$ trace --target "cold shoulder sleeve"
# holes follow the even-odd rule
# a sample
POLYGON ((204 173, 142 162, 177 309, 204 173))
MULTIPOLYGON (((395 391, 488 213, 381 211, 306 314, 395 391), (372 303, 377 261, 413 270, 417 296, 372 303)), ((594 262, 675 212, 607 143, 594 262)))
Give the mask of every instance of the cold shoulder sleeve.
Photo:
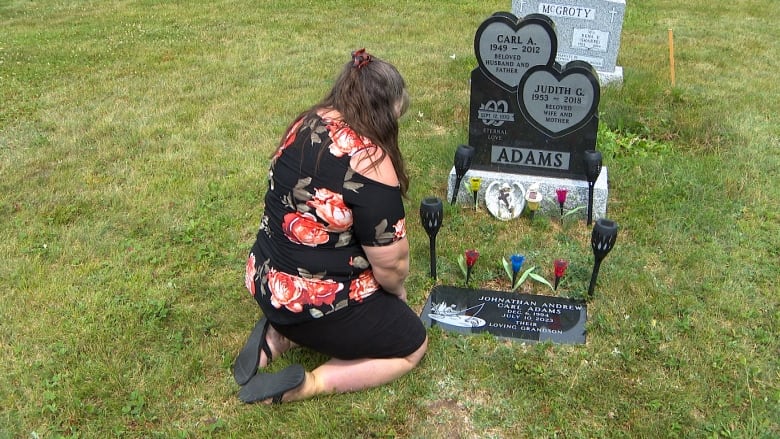
POLYGON ((353 219, 353 231, 355 239, 363 246, 385 246, 406 237, 405 214, 400 188, 386 185, 368 178, 350 169, 345 176, 343 192, 345 202, 352 211, 353 219))

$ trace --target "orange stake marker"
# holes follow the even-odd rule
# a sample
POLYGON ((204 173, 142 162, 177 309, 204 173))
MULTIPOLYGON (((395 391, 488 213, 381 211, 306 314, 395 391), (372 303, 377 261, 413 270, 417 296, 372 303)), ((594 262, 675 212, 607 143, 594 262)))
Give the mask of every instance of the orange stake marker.
POLYGON ((669 48, 670 70, 671 84, 673 88, 676 85, 675 74, 674 44, 673 31, 670 27, 668 30, 669 48))

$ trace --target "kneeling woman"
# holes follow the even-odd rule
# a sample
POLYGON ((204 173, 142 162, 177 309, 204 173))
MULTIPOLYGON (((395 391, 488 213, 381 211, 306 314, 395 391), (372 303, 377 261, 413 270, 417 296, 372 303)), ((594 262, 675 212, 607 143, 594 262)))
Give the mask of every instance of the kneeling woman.
POLYGON ((327 97, 294 119, 282 138, 270 164, 269 183, 260 228, 247 262, 246 285, 265 315, 257 324, 234 364, 234 377, 242 387, 238 396, 245 402, 275 402, 299 400, 322 394, 355 391, 385 384, 409 372, 420 362, 427 348, 427 334, 419 318, 406 302, 405 280, 409 269, 409 252, 402 199, 409 185, 398 143, 398 119, 407 109, 409 100, 403 79, 395 67, 359 49, 343 69, 327 97), (309 373, 297 364, 271 375, 256 372, 293 346, 303 346, 332 358, 309 373))

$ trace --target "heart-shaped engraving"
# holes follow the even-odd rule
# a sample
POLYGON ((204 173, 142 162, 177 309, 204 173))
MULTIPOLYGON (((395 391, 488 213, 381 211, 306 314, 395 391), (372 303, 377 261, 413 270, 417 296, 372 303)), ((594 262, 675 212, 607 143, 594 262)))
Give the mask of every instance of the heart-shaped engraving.
POLYGON ((540 65, 552 65, 557 52, 557 38, 551 21, 546 17, 534 13, 519 21, 513 14, 505 12, 501 12, 493 15, 482 23, 475 34, 475 52, 480 69, 492 80, 503 88, 512 91, 516 90, 521 79, 528 69, 540 65))
POLYGON ((571 61, 562 72, 551 66, 539 66, 529 69, 519 83, 518 96, 521 112, 531 125, 552 137, 560 137, 573 132, 587 124, 597 110, 600 97, 600 88, 596 74, 591 65, 583 61, 571 61))

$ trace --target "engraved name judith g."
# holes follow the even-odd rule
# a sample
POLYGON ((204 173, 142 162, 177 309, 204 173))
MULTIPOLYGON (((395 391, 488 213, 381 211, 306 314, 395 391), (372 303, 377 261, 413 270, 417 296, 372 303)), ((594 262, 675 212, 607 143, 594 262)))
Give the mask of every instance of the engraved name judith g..
POLYGON ((583 88, 576 88, 554 85, 538 84, 536 88, 531 94, 531 101, 545 102, 544 113, 546 123, 569 124, 573 115, 574 107, 585 103, 585 92, 583 88), (545 103, 553 100, 559 102, 556 104, 545 103))

